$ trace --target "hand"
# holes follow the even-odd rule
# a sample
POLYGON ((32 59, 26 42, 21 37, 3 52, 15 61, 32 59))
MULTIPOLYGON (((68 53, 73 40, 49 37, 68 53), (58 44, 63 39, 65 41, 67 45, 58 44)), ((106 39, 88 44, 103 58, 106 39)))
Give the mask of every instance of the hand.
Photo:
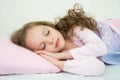
POLYGON ((63 71, 64 63, 67 61, 61 61, 49 56, 44 54, 40 54, 40 56, 41 56, 55 65, 62 71, 63 71))
POLYGON ((57 53, 53 53, 45 51, 39 51, 35 52, 39 55, 40 54, 44 54, 49 56, 52 57, 56 58, 58 60, 62 60, 73 59, 72 55, 67 51, 65 51, 57 53))

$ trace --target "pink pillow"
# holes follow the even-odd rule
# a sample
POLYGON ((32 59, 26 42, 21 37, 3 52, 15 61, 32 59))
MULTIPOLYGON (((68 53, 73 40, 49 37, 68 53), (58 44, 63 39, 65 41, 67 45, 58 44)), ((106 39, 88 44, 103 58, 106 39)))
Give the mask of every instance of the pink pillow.
POLYGON ((21 47, 14 44, 8 39, 0 39, 0 75, 11 74, 28 74, 43 73, 56 73, 60 71, 56 66, 51 63, 40 56, 31 51, 21 47))

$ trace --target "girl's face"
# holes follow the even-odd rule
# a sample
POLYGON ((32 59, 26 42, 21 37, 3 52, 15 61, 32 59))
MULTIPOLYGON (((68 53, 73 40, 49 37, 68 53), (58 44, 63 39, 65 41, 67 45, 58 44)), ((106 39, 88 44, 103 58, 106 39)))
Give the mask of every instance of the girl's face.
POLYGON ((34 51, 44 50, 45 51, 56 52, 60 51, 64 48, 65 44, 65 41, 61 33, 58 31, 48 26, 40 25, 33 27, 27 31, 26 38, 25 37, 25 42, 27 47, 34 51))

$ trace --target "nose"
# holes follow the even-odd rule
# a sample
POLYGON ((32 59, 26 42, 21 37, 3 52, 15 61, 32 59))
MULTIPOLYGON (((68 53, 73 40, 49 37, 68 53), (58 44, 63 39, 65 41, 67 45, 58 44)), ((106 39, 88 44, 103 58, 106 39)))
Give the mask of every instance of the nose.
POLYGON ((53 42, 53 38, 46 38, 45 42, 46 40, 46 43, 52 44, 53 42))
POLYGON ((53 43, 53 39, 52 37, 49 41, 49 43, 53 43))

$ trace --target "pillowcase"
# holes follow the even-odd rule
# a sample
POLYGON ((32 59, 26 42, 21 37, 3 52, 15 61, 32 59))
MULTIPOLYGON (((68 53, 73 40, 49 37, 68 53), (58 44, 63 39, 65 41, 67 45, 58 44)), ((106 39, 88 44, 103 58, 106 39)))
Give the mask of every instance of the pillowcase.
POLYGON ((28 74, 43 73, 56 73, 60 71, 59 68, 58 68, 54 65, 40 56, 29 50, 22 47, 18 46, 13 43, 8 39, 0 39, 0 75, 13 74, 28 74))

